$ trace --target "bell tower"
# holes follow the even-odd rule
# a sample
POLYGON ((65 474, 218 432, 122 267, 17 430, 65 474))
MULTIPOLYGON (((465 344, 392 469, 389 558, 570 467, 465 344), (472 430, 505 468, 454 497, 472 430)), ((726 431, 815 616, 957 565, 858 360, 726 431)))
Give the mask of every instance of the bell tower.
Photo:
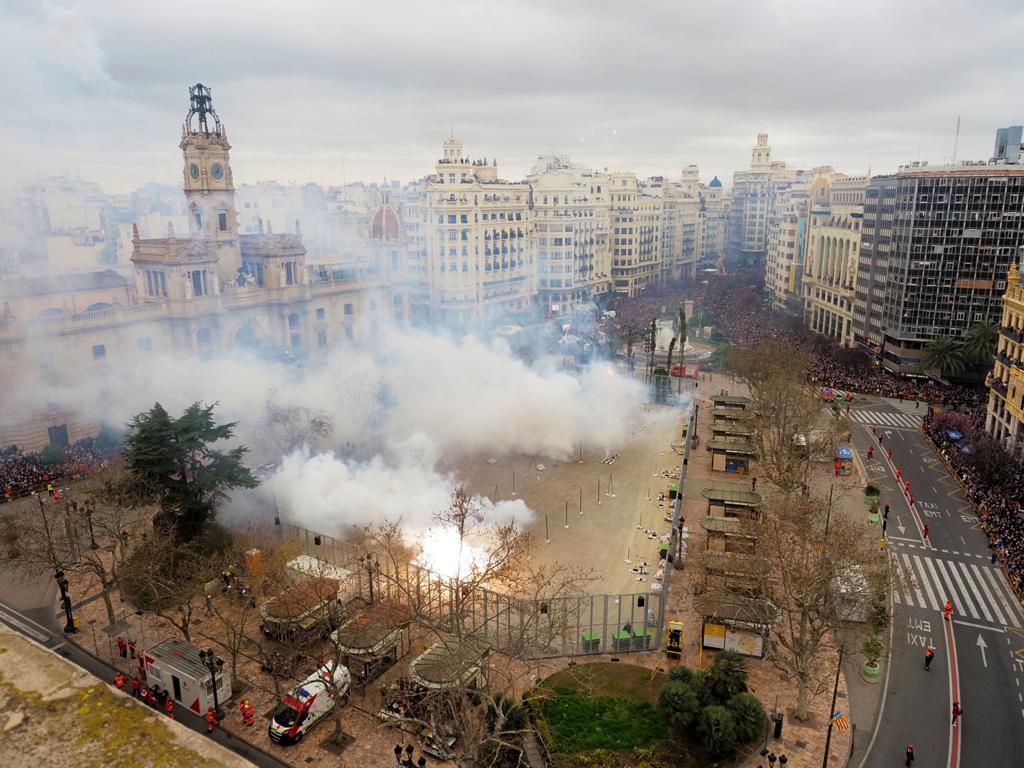
POLYGON ((225 129, 213 107, 211 89, 200 83, 189 87, 190 107, 183 126, 180 147, 183 153, 183 182, 188 209, 189 237, 210 240, 218 253, 218 273, 222 281, 233 279, 241 263, 238 241, 238 226, 234 198, 234 187, 229 155, 230 148, 225 129))

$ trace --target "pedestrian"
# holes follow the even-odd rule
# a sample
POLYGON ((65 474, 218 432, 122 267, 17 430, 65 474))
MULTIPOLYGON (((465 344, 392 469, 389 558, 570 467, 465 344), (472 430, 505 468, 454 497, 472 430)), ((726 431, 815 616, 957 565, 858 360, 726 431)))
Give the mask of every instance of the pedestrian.
POLYGON ((174 699, 168 698, 164 706, 167 715, 171 720, 175 719, 175 710, 174 699))
POLYGON ((123 658, 127 658, 127 644, 123 636, 117 636, 116 641, 117 646, 119 655, 123 658))
POLYGON ((924 667, 926 671, 930 671, 930 665, 934 658, 935 654, 935 650, 933 646, 928 646, 925 652, 925 656, 924 667))
POLYGON ((883 536, 880 540, 880 550, 884 550, 887 544, 886 538, 883 536))
POLYGON ((884 507, 883 519, 887 520, 889 515, 890 510, 890 506, 887 502, 884 507))
POLYGON ((136 657, 136 649, 137 647, 135 639, 129 639, 127 642, 130 658, 135 659, 136 657))
POLYGON ((216 715, 214 708, 209 706, 205 717, 207 724, 207 734, 209 735, 213 733, 215 727, 219 724, 216 715))
POLYGON ((908 744, 906 748, 906 759, 905 766, 911 766, 915 758, 913 745, 908 744))
POLYGON ((951 723, 954 728, 958 725, 958 721, 963 712, 958 700, 954 700, 952 708, 952 719, 951 723))
POLYGON ((878 433, 878 441, 880 445, 883 443, 885 438, 884 433, 880 433, 879 435, 878 433))
POLYGON ((916 504, 916 495, 912 494, 910 494, 910 505, 913 506, 916 504))
POLYGON ((149 688, 144 684, 140 687, 140 701, 144 702, 144 703, 148 701, 149 692, 149 688))
POLYGON ((902 474, 900 469, 896 467, 895 474, 897 481, 901 481, 902 479, 902 474))
POLYGON ((140 693, 141 687, 141 681, 137 674, 132 679, 132 693, 133 697, 138 698, 140 693))
POLYGON ((834 459, 834 472, 835 476, 838 476, 840 471, 840 462, 838 458, 838 457, 834 459))
POLYGON ((752 484, 752 492, 757 490, 756 489, 757 478, 756 476, 752 476, 751 480, 752 484))
POLYGON ((847 404, 846 407, 846 415, 848 415, 849 416, 851 408, 850 404, 847 404))
POLYGON ((887 520, 883 518, 882 522, 882 526, 881 530, 884 538, 886 533, 887 527, 887 520))
POLYGON ((904 484, 904 489, 905 493, 909 495, 910 490, 910 486, 911 484, 909 480, 906 480, 904 484))
POLYGON ((873 457, 873 446, 869 446, 867 450, 867 459, 872 461, 873 457))
POLYGON ((927 542, 929 535, 929 526, 930 525, 926 524, 923 527, 922 532, 922 536, 927 542))
POLYGON ((156 696, 154 691, 151 687, 148 691, 145 701, 148 705, 154 708, 157 706, 157 701, 156 696))
POLYGON ((214 615, 214 611, 211 597, 209 594, 205 594, 205 609, 207 617, 211 617, 214 615))
POLYGON ((951 617, 953 612, 953 605, 950 599, 947 599, 944 608, 944 617, 946 621, 951 621, 951 617))
POLYGON ((887 456, 889 460, 891 460, 893 455, 893 452, 891 447, 887 449, 887 456))
POLYGON ((126 683, 126 679, 124 674, 122 672, 118 671, 114 678, 114 682, 118 690, 124 691, 126 683))
POLYGON ((254 724, 254 707, 250 701, 247 700, 244 702, 245 706, 243 712, 243 724, 247 727, 252 727, 254 724))

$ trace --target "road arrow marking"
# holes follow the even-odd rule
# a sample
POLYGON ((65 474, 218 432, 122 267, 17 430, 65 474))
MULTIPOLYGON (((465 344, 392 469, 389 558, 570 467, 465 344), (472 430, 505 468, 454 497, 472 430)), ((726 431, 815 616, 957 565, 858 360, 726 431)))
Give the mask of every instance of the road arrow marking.
POLYGON ((987 644, 981 634, 979 632, 978 638, 976 644, 980 650, 984 667, 987 668, 987 661, 985 652, 987 647, 987 644))
POLYGON ((897 515, 897 528, 902 536, 905 532, 906 528, 905 527, 902 523, 901 519, 897 515))

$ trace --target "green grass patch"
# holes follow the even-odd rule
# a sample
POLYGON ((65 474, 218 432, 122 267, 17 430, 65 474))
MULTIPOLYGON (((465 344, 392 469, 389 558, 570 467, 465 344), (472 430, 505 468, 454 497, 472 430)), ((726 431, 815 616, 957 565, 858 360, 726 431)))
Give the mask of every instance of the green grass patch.
POLYGON ((532 704, 555 752, 570 753, 601 749, 619 751, 661 743, 666 738, 666 730, 656 706, 658 691, 667 678, 663 673, 652 674, 650 670, 637 666, 606 662, 576 666, 550 676, 531 696, 532 704))
POLYGON ((649 745, 665 738, 665 729, 657 710, 648 702, 601 696, 593 698, 576 689, 561 687, 535 696, 534 705, 539 716, 545 723, 553 739, 555 750, 562 752, 576 752, 598 749, 624 750, 649 745))

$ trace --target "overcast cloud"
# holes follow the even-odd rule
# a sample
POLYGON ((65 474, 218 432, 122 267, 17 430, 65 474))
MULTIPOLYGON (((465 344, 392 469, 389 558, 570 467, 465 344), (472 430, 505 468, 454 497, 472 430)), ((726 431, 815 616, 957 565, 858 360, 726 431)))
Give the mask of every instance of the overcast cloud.
POLYGON ((775 157, 798 167, 831 164, 849 173, 884 172, 917 157, 939 163, 951 156, 956 118, 962 116, 959 158, 988 158, 996 128, 1024 120, 1018 101, 1024 85, 1020 40, 1024 37, 1024 6, 1013 2, 919 2, 915 0, 845 3, 793 0, 750 2, 607 2, 603 0, 462 0, 376 3, 300 0, 285 3, 191 0, 162 3, 131 0, 8 0, 0 5, 1 135, 7 183, 65 171, 99 182, 109 191, 127 191, 146 181, 180 181, 177 144, 190 84, 200 81, 213 87, 215 107, 230 132, 236 182, 415 179, 429 172, 452 123, 471 156, 498 157, 502 176, 520 179, 539 153, 563 152, 588 165, 676 177, 689 162, 699 164, 703 181, 747 166, 756 132, 769 131, 775 157))

